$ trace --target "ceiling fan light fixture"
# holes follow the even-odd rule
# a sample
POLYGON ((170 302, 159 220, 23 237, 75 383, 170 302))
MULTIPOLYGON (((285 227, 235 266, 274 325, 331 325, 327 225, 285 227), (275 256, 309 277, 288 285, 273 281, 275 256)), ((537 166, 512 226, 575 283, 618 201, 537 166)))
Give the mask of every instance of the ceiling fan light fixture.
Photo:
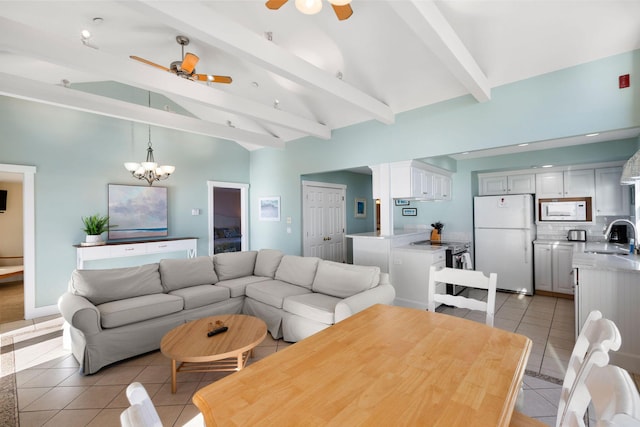
POLYGON ((295 3, 297 9, 302 13, 310 15, 318 13, 322 8, 322 0, 296 0, 295 3))
POLYGON ((351 0, 328 0, 332 5, 339 6, 343 6, 351 3, 351 0))

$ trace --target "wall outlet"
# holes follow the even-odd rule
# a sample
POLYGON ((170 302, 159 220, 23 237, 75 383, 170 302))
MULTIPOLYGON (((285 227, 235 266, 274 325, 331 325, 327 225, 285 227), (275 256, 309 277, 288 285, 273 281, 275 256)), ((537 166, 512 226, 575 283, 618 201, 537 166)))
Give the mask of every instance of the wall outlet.
POLYGON ((192 216, 196 216, 201 214, 201 210, 198 208, 193 208, 191 212, 192 216))

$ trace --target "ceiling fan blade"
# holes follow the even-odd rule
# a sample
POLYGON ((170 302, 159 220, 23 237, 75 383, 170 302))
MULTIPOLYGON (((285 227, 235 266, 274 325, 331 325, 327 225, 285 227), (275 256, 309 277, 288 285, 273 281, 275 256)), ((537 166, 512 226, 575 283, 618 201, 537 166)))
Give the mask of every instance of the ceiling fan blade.
POLYGON ((335 13, 339 20, 345 20, 349 18, 353 14, 353 10, 349 4, 339 6, 332 4, 331 5, 335 13))
POLYGON ((267 8, 274 10, 276 10, 278 9, 286 3, 287 3, 288 0, 267 0, 265 4, 267 8))
POLYGON ((130 58, 138 61, 155 67, 166 71, 170 71, 170 69, 161 65, 157 64, 143 58, 133 55, 131 55, 130 58))
POLYGON ((199 58, 197 55, 187 52, 184 58, 181 66, 181 70, 187 73, 192 73, 195 68, 195 67, 199 60, 199 58))
POLYGON ((228 76, 209 75, 207 74, 194 74, 196 75, 192 75, 199 81, 205 81, 217 83, 224 83, 229 84, 232 82, 232 78, 228 76))

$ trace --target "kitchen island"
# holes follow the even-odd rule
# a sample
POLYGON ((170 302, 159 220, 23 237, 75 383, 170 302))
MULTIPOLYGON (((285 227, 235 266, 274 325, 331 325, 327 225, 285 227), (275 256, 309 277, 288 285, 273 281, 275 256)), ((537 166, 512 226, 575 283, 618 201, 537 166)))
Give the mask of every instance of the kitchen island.
POLYGON ((383 235, 378 232, 369 232, 346 235, 347 238, 351 238, 353 243, 353 264, 360 265, 379 266, 382 272, 389 273, 389 269, 391 253, 391 249, 395 247, 407 245, 413 242, 428 239, 430 233, 426 230, 413 230, 394 230, 394 233, 390 235, 383 235))
POLYGON ((640 374, 640 315, 638 315, 638 306, 640 302, 640 256, 628 253, 628 246, 608 243, 588 243, 575 244, 572 263, 574 269, 576 328, 576 336, 591 310, 600 310, 604 316, 615 322, 621 332, 622 344, 619 351, 610 353, 611 363, 640 374))

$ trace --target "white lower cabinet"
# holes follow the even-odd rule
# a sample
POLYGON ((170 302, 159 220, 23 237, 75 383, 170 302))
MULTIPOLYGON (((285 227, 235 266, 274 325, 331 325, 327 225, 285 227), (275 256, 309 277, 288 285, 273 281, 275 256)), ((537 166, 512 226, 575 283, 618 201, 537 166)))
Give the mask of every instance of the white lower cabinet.
POLYGON ((535 291, 539 290, 567 294, 574 294, 573 281, 572 256, 573 250, 573 244, 569 243, 556 243, 534 242, 534 275, 535 291))
MULTIPOLYGON (((432 264, 441 267, 445 267, 445 249, 434 250, 428 249, 423 249, 419 246, 406 246, 392 249, 390 267, 390 282, 394 287, 397 294, 393 305, 422 309, 426 309, 428 302, 428 290, 429 270, 432 264)), ((435 288, 437 293, 446 293, 446 284, 442 283, 435 288)))

